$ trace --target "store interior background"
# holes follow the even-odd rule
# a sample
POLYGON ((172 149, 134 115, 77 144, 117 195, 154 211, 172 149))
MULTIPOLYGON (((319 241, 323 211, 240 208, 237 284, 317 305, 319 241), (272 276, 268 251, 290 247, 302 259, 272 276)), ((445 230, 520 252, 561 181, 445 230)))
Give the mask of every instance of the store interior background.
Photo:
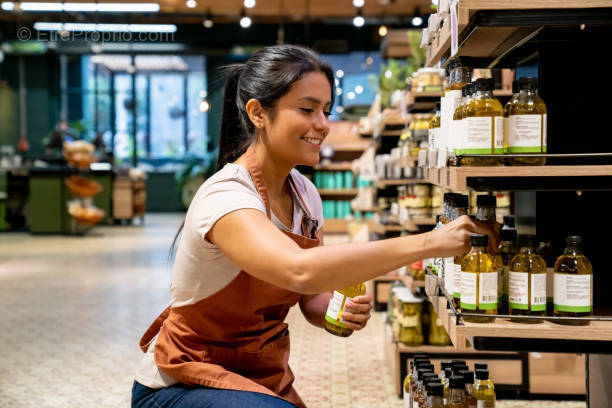
MULTIPOLYGON (((423 29, 434 6, 430 0, 366 0, 362 8, 347 0, 257 0, 251 9, 241 1, 177 0, 164 2, 159 13, 20 12, 2 4, 0 19, 0 307, 0 343, 8 356, 0 365, 0 407, 128 406, 133 375, 141 355, 137 345, 141 334, 168 303, 171 265, 167 258, 172 240, 193 193, 215 166, 224 82, 222 66, 244 61, 261 46, 283 43, 304 44, 316 49, 336 71, 337 98, 331 117, 330 145, 364 142, 353 130, 381 93, 388 93, 420 66, 414 60, 408 33, 423 29), (102 184, 102 190, 89 203, 105 212, 95 225, 78 224, 67 210, 71 195, 64 182, 69 175, 62 147, 49 148, 50 141, 59 134, 66 140, 83 140, 96 144, 97 162, 86 175, 102 184), (163 41, 96 42, 86 35, 68 35, 65 40, 35 29, 36 22, 139 24, 176 24, 176 31, 170 36, 148 37, 163 41), (32 36, 26 41, 20 40, 19 30, 27 27, 32 36), (246 16, 252 19, 250 27, 241 27, 240 20, 246 16), (355 26, 355 17, 365 17, 364 26, 355 26), (130 184, 115 184, 117 176, 130 184)), ((397 392, 397 379, 385 354, 385 314, 376 313, 366 330, 347 339, 337 339, 309 326, 295 310, 289 316, 292 334, 292 366, 297 375, 296 387, 311 407, 403 407, 397 392)), ((545 393, 550 401, 528 406, 584 407, 584 392, 560 392, 557 399, 551 390, 545 393)), ((577 371, 580 382, 585 377, 574 360, 549 360, 546 374, 577 371)), ((327 245, 349 240, 345 225, 326 234, 327 245)), ((516 77, 537 75, 538 65, 529 62, 516 70, 516 77)), ((536 193, 519 193, 516 205, 533 202, 536 193)), ((335 159, 353 160, 361 154, 339 150, 335 159)), ((524 407, 524 402, 507 400, 504 407, 524 407)), ((534 206, 526 204, 523 215, 528 218, 534 206)), ((554 375, 543 381, 554 384, 554 375)))

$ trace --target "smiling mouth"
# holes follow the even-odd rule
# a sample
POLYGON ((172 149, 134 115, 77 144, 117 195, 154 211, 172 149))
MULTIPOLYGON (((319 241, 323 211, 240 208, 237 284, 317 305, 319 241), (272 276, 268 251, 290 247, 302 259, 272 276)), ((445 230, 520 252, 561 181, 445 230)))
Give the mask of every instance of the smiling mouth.
POLYGON ((321 144, 323 140, 324 139, 318 138, 304 137, 300 138, 308 143, 315 145, 321 145, 321 144))

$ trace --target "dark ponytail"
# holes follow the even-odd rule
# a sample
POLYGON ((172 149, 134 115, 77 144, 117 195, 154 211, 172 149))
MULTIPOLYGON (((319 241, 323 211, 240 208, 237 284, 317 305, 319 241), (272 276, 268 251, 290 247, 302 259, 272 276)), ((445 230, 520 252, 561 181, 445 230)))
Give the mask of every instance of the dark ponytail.
MULTIPOLYGON (((279 45, 264 48, 256 52, 246 63, 226 66, 227 80, 224 91, 218 160, 215 171, 221 170, 227 163, 232 163, 245 153, 247 149, 255 139, 255 128, 246 111, 246 103, 251 99, 256 99, 274 120, 274 112, 278 99, 289 92, 292 85, 306 74, 313 72, 322 72, 329 81, 331 92, 330 98, 333 104, 335 94, 333 69, 321 59, 319 55, 309 48, 293 45, 279 45)), ((177 240, 184 226, 184 221, 174 238, 169 257, 173 258, 177 240)))

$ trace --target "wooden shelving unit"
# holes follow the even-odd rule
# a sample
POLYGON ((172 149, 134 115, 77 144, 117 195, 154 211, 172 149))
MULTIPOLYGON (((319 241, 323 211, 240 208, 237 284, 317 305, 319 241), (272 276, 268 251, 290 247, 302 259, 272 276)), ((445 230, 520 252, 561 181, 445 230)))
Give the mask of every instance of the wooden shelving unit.
POLYGON ((322 196, 335 197, 349 197, 356 196, 358 192, 358 189, 318 189, 319 193, 322 196))
POLYGON ((314 170, 319 171, 352 171, 352 162, 341 162, 324 164, 320 164, 314 167, 314 170))
POLYGON ((365 207, 353 206, 351 207, 353 211, 366 212, 377 212, 381 211, 381 207, 376 206, 370 207, 365 207))
POLYGON ((425 287, 425 283, 424 281, 420 281, 414 280, 410 273, 407 274, 401 275, 400 274, 400 278, 408 288, 410 288, 412 292, 414 292, 419 288, 423 288, 425 287))
POLYGON ((385 188, 391 186, 400 186, 409 184, 428 183, 428 181, 423 179, 391 179, 387 180, 380 180, 376 182, 377 189, 378 188, 385 188))
POLYGON ((343 219, 335 219, 325 219, 324 223, 322 228, 324 233, 347 233, 348 229, 347 228, 347 221, 343 219))
POLYGON ((379 223, 375 223, 373 226, 372 230, 377 233, 383 235, 390 232, 401 232, 406 230, 405 226, 399 225, 384 225, 379 223))

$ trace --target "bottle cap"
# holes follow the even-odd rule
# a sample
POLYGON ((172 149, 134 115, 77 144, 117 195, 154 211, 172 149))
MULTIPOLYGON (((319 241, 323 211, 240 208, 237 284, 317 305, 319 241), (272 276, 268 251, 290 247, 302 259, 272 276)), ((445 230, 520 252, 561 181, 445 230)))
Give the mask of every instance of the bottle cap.
POLYGON ((464 377, 466 385, 474 382, 474 372, 473 372, 469 370, 462 370, 457 373, 463 377, 464 377))
POLYGON ((582 236, 575 235, 571 235, 566 237, 566 241, 567 245, 580 246, 583 244, 583 240, 582 236))
POLYGON ((472 246, 481 247, 487 247, 489 243, 489 239, 488 235, 482 234, 472 234, 470 238, 470 241, 472 246))
POLYGON ((428 382, 433 380, 434 381, 440 382, 438 375, 433 372, 427 372, 423 374, 422 381, 425 384, 429 383, 428 382))
POLYGON ((521 90, 536 90, 538 87, 538 79, 535 77, 521 77, 523 78, 519 78, 518 83, 520 91, 521 90))
POLYGON ((459 194, 454 198, 454 206, 457 208, 467 208, 469 204, 469 200, 467 195, 463 195, 459 194))
POLYGON ((451 71, 454 69, 455 69, 464 65, 462 59, 458 57, 456 57, 451 59, 448 66, 451 71))
POLYGON ((417 381, 422 381, 424 378, 424 374, 430 372, 428 373, 433 373, 433 367, 431 368, 419 368, 417 371, 417 381))
POLYGON ((477 198, 477 206, 483 207, 481 206, 492 207, 496 207, 497 203, 497 199, 496 196, 492 195, 478 195, 477 198))
POLYGON ((457 389, 464 389, 465 387, 465 380, 462 376, 456 375, 454 375, 450 377, 449 382, 450 388, 457 389))
POLYGON ((518 80, 516 80, 512 82, 512 93, 515 94, 519 92, 519 89, 518 80))
POLYGON ((453 375, 460 375, 460 371, 469 370, 469 367, 465 364, 461 365, 457 365, 452 368, 453 375))
POLYGON ((413 358, 422 357, 426 357, 429 355, 425 352, 421 351, 418 351, 413 353, 413 358))
POLYGON ((494 82, 492 78, 481 78, 476 80, 476 84, 475 87, 477 91, 482 91, 480 92, 487 91, 492 91, 494 87, 494 82))
POLYGON ((449 367, 444 369, 444 373, 446 378, 450 378, 452 375, 452 368, 449 367))
POLYGON ((500 232, 500 241, 507 241, 516 242, 517 240, 517 231, 514 229, 501 229, 500 232))
POLYGON ((436 383, 432 382, 427 384, 427 388, 426 388, 428 397, 429 396, 433 396, 442 397, 443 395, 443 385, 440 383, 436 383))
POLYGON ((474 83, 472 82, 467 84, 466 96, 472 96, 474 92, 474 83))
POLYGON ((475 375, 476 379, 481 380, 488 380, 489 378, 489 371, 485 369, 476 369, 475 375))
POLYGON ((441 214, 437 214, 436 217, 436 224, 438 224, 440 222, 441 214))
POLYGON ((475 363, 474 365, 474 369, 477 370, 488 370, 488 364, 486 363, 475 363))
POLYGON ((509 228, 515 228, 515 216, 513 215, 506 215, 504 216, 503 217, 503 226, 509 228))
POLYGON ((459 195, 456 193, 444 193, 443 198, 444 202, 449 202, 454 196, 459 195))
POLYGON ((469 88, 469 84, 467 84, 463 86, 461 90, 462 94, 462 97, 465 98, 468 94, 469 88))
POLYGON ((452 361, 448 360, 443 360, 445 361, 441 361, 441 370, 443 371, 447 368, 451 368, 452 366, 452 361))
POLYGON ((430 364, 430 362, 428 359, 424 358, 413 358, 411 362, 411 366, 414 370, 415 367, 419 368, 418 367, 424 364, 430 364))
POLYGON ((537 237, 534 235, 527 234, 523 235, 520 235, 518 239, 519 245, 519 247, 533 247, 535 248, 537 244, 537 237))

